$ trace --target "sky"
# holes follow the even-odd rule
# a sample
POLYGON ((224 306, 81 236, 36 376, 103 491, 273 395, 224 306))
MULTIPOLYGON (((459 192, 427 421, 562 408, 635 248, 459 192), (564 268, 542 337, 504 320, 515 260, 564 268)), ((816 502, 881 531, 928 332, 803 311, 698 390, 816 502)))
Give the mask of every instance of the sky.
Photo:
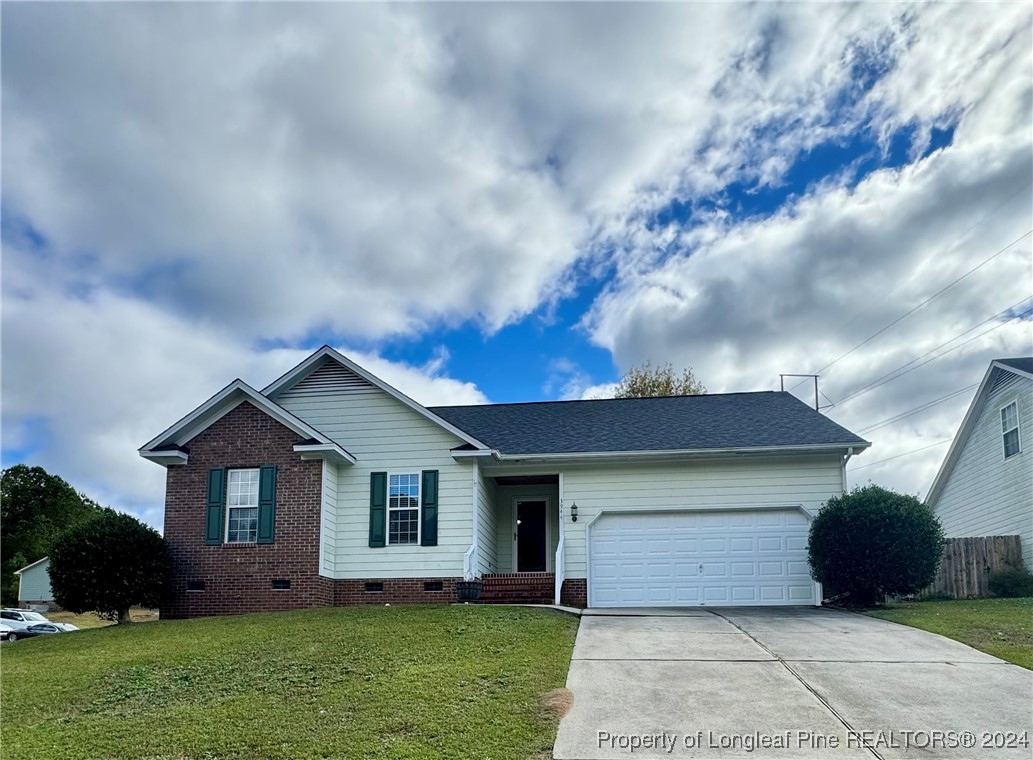
MULTIPOLYGON (((162 525, 165 470, 136 456, 138 447, 237 377, 260 388, 324 343, 334 346, 405 393, 428 405, 604 397, 625 370, 645 362, 691 368, 713 393, 778 389, 780 373, 820 373, 823 413, 874 443, 847 471, 851 485, 872 482, 923 497, 992 358, 1033 354, 1033 23, 1030 4, 269 4, 6 4, 2 6, 0 190, 2 463, 42 465, 100 501, 162 525)), ((814 389, 805 383, 793 391, 809 401, 814 389)))

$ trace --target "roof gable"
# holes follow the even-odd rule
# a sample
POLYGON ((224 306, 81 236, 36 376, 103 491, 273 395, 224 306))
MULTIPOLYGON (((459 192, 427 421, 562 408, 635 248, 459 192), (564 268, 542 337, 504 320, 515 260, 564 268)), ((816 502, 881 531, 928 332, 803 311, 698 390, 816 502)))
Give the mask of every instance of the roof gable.
POLYGON ((30 570, 36 567, 41 564, 49 561, 49 556, 44 556, 44 557, 23 567, 19 569, 14 571, 14 575, 20 575, 26 571, 30 570))
POLYGON ((246 401, 306 439, 302 445, 312 448, 316 444, 325 455, 354 464, 355 458, 325 435, 263 395, 241 380, 237 379, 139 449, 139 455, 165 465, 186 463, 188 454, 183 447, 188 442, 219 419, 246 401))
POLYGON ((926 503, 934 508, 956 463, 969 439, 983 410, 986 400, 1010 374, 1033 380, 1033 357, 998 359, 991 362, 973 398, 954 439, 931 485, 926 498, 926 503))
POLYGON ((296 389, 308 391, 317 389, 328 394, 355 392, 377 388, 420 415, 479 450, 488 449, 486 445, 468 432, 402 393, 329 346, 324 346, 264 389, 262 393, 273 401, 286 396, 296 389))

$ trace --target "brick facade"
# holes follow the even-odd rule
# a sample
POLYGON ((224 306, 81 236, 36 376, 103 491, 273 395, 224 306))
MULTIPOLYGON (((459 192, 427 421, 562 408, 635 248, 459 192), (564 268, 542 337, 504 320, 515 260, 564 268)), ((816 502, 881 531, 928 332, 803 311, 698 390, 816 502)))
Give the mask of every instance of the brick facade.
POLYGON ((245 401, 188 442, 189 463, 168 467, 167 478, 164 534, 173 556, 173 588, 170 598, 160 609, 163 618, 229 614, 296 609, 333 604, 333 581, 318 575, 322 461, 316 460, 302 461, 293 448, 301 436, 245 401), (268 464, 277 466, 276 506, 274 544, 205 545, 207 474, 210 467, 253 468, 268 464), (290 590, 274 590, 272 580, 290 580, 290 590), (204 583, 204 591, 187 591, 189 582, 204 583))
POLYGON ((587 579, 565 579, 561 588, 561 604, 572 607, 583 608, 587 607, 587 579))
MULTIPOLYGON (((302 460, 293 449, 300 435, 245 401, 188 442, 189 463, 167 467, 165 533, 173 558, 173 590, 160 611, 162 619, 237 614, 360 604, 455 603, 458 599, 456 585, 463 578, 435 577, 404 579, 331 579, 319 576, 321 488, 322 464, 320 460, 302 460), (205 545, 207 479, 209 468, 256 468, 262 465, 276 465, 277 477, 274 543, 205 545), (274 582, 290 581, 290 588, 274 588, 274 582)), ((485 576, 481 601, 485 603, 553 602, 554 578, 553 573, 485 576)), ((566 580, 563 587, 564 604, 585 607, 586 581, 566 580)))

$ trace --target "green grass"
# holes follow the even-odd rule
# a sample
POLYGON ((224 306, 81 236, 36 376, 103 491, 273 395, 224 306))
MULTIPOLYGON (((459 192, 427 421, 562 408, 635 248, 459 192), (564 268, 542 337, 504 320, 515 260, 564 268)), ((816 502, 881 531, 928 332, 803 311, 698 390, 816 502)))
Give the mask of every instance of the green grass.
POLYGON ((957 640, 982 651, 1033 671, 1033 598, 944 601, 928 601, 890 604, 885 608, 866 611, 869 615, 933 632, 957 640))
POLYGON ((0 737, 4 756, 26 760, 69 758, 525 758, 549 755, 558 719, 540 708, 541 694, 564 685, 578 620, 556 612, 515 607, 447 606, 342 608, 236 617, 157 622, 100 628, 5 644, 0 655, 0 693, 3 709, 0 737))

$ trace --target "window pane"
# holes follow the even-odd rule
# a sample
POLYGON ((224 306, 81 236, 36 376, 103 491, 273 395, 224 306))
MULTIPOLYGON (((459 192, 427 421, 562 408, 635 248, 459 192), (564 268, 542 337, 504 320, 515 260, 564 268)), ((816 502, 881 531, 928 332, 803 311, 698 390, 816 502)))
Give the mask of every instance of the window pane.
POLYGON ((230 470, 229 475, 227 493, 227 507, 257 507, 258 500, 259 472, 256 468, 246 470, 230 470))
POLYGON ((1019 452, 1019 433, 1018 429, 1013 429, 1004 434, 1004 451, 1005 459, 1019 452))
POLYGON ((227 541, 231 543, 252 542, 257 541, 257 508, 234 508, 229 510, 227 541))
POLYGON ((1013 403, 1005 407, 1001 410, 1002 422, 1002 432, 1006 432, 1018 426, 1017 411, 1017 405, 1013 403))
POLYGON ((389 523, 388 538, 390 544, 413 544, 418 542, 418 529, 419 511, 414 509, 389 510, 389 523))

